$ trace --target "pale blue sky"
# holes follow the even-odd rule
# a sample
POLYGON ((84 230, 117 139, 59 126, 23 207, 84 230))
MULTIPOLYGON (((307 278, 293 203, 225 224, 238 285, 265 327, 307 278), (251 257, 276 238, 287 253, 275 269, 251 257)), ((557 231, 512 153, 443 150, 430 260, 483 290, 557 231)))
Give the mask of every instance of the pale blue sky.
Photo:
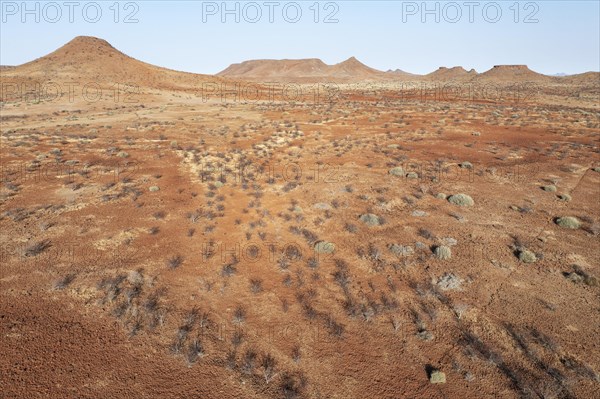
MULTIPOLYGON (((113 1, 97 1, 103 12, 97 23, 85 21, 82 11, 84 5, 88 6, 86 15, 89 20, 95 19, 94 6, 85 1, 78 1, 79 6, 74 9, 74 23, 69 23, 69 8, 58 1, 62 15, 55 24, 56 9, 44 2, 38 2, 40 22, 35 22, 36 12, 22 16, 22 1, 3 1, 0 37, 0 64, 15 65, 29 61, 52 51, 78 35, 89 35, 104 38, 121 51, 143 61, 173 69, 202 73, 216 73, 233 63, 249 59, 270 58, 320 58, 331 65, 354 55, 367 65, 383 70, 399 68, 412 73, 428 73, 442 66, 460 65, 482 72, 497 64, 527 64, 532 69, 549 75, 560 72, 577 73, 600 69, 600 1, 519 1, 518 22, 515 23, 515 1, 496 1, 503 13, 497 23, 491 23, 484 18, 483 7, 487 5, 487 19, 494 20, 496 13, 492 1, 476 1, 480 5, 474 9, 473 22, 469 22, 469 10, 464 1, 456 1, 463 16, 454 24, 457 8, 445 1, 427 2, 426 7, 433 9, 438 2, 440 20, 437 24, 433 13, 422 22, 422 2, 382 1, 337 1, 336 23, 324 23, 325 16, 336 9, 330 5, 325 11, 326 1, 317 2, 320 9, 318 24, 314 22, 313 1, 297 1, 303 14, 296 24, 284 20, 283 6, 287 4, 287 19, 295 18, 294 5, 287 1, 278 1, 279 6, 274 9, 274 23, 269 22, 269 9, 262 0, 256 1, 263 16, 257 23, 248 22, 256 16, 255 9, 243 1, 238 2, 240 22, 236 23, 233 15, 227 15, 226 23, 221 21, 222 1, 211 3, 220 9, 203 22, 203 8, 210 10, 211 2, 191 1, 170 2, 156 1, 137 1, 136 23, 122 23, 125 16, 136 9, 131 5, 125 10, 126 1, 117 2, 120 7, 119 23, 114 23, 113 1), (534 12, 538 22, 523 23, 527 16, 534 12)), ((35 2, 28 2, 29 9, 35 9, 35 2)), ((227 2, 229 8, 234 8, 236 2, 227 2)))

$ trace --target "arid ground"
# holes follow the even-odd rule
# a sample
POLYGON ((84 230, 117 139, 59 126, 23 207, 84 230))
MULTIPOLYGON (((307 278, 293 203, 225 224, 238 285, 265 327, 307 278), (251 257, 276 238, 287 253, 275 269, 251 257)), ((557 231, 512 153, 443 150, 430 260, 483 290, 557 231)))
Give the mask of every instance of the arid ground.
POLYGON ((53 54, 21 66, 2 68, 0 234, 2 244, 0 276, 0 397, 5 398, 525 398, 600 398, 600 80, 597 73, 564 78, 545 77, 520 66, 498 68, 481 74, 453 69, 422 77, 351 79, 351 70, 325 81, 280 76, 272 80, 248 77, 195 75, 166 70, 128 58, 100 39, 78 38, 53 54))

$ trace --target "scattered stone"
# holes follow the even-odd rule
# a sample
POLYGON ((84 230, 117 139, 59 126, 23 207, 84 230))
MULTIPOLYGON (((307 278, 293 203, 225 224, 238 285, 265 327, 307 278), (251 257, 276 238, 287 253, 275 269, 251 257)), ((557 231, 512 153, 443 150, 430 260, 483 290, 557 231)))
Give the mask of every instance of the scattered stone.
POLYGON ((533 263, 537 261, 537 256, 532 252, 526 249, 522 249, 521 251, 520 249, 518 256, 520 261, 524 262, 525 263, 533 263))
POLYGON ((224 186, 224 184, 220 181, 216 181, 215 180, 214 185, 216 188, 220 188, 224 186))
POLYGON ((578 229, 581 227, 581 223, 576 217, 568 216, 564 216, 566 217, 561 217, 556 219, 556 224, 560 226, 561 227, 571 229, 578 229))
POLYGON ((472 163, 471 163, 467 161, 459 163, 459 167, 463 169, 472 169, 473 167, 472 163))
POLYGON ((330 254, 334 252, 335 250, 335 244, 330 242, 324 241, 320 241, 315 244, 314 248, 315 252, 319 253, 320 254, 330 254))
POLYGON ((465 194, 460 193, 450 196, 448 199, 449 202, 455 205, 460 206, 472 206, 474 205, 474 201, 470 196, 465 194))
POLYGON ((542 189, 547 192, 555 192, 557 191, 557 187, 554 185, 545 185, 547 186, 542 186, 542 189))
POLYGON ((445 200, 447 197, 448 196, 444 193, 439 193, 435 196, 437 199, 441 199, 445 200))
POLYGON ((419 175, 415 172, 410 172, 405 176, 409 179, 418 179, 419 175))
POLYGON ((594 171, 600 173, 600 167, 595 167, 591 169, 594 171))
POLYGON ((433 335, 430 331, 426 330, 421 330, 416 334, 418 338, 424 341, 429 341, 433 340, 434 336, 433 335))
POLYGON ((299 214, 303 213, 303 209, 299 206, 297 205, 295 206, 294 206, 292 211, 295 213, 301 213, 299 214))
POLYGON ((412 212, 412 216, 417 217, 423 217, 427 215, 426 211, 416 210, 412 212))
POLYGON ((520 207, 513 205, 511 205, 510 208, 511 209, 515 211, 520 211, 520 207))
POLYGON ((434 250, 434 253, 435 257, 441 260, 449 260, 451 257, 451 249, 448 247, 443 245, 439 245, 441 246, 437 246, 434 250))
POLYGON ((446 383, 446 374, 438 370, 435 370, 431 372, 430 377, 430 383, 433 384, 446 383))
POLYGON ((129 154, 128 153, 124 151, 121 151, 117 153, 117 156, 121 158, 125 158, 129 157, 129 154))
POLYGON ((152 192, 156 192, 160 190, 161 189, 157 186, 151 186, 150 188, 149 186, 149 191, 152 192))
POLYGON ((331 210, 331 205, 327 203, 317 203, 313 205, 313 208, 320 210, 331 210))
POLYGON ((473 131, 472 136, 478 137, 482 134, 479 132, 474 132, 473 131))
POLYGON ((381 225, 381 219, 377 215, 371 214, 364 214, 359 217, 360 221, 361 221, 371 227, 377 226, 381 225))

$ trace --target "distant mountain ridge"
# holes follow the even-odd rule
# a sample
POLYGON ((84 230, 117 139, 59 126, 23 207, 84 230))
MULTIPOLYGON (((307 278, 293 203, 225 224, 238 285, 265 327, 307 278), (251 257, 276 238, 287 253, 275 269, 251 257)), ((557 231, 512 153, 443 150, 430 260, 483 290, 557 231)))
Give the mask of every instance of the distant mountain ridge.
POLYGON ((544 75, 531 70, 525 65, 497 65, 485 72, 479 73, 473 69, 468 71, 461 66, 443 67, 426 75, 419 75, 408 73, 400 69, 383 71, 369 67, 354 57, 330 66, 319 59, 251 60, 233 64, 216 75, 207 75, 177 71, 149 64, 135 59, 119 51, 106 41, 97 37, 79 36, 49 54, 27 63, 16 66, 1 66, 0 71, 4 83, 42 82, 46 81, 63 82, 96 83, 107 86, 115 83, 128 84, 157 89, 196 90, 206 83, 230 82, 239 80, 259 82, 277 81, 306 83, 319 82, 337 82, 342 83, 363 82, 442 81, 472 82, 486 84, 490 82, 505 84, 522 82, 583 84, 600 85, 600 72, 590 72, 562 77, 544 75))
POLYGON ((350 57, 346 60, 337 64, 329 65, 319 59, 275 60, 271 59, 263 60, 251 60, 233 64, 217 74, 218 76, 261 81, 271 80, 276 81, 299 81, 297 82, 320 80, 343 82, 358 81, 376 81, 387 80, 394 76, 412 76, 411 74, 398 70, 394 72, 383 72, 367 66, 354 57, 350 57))

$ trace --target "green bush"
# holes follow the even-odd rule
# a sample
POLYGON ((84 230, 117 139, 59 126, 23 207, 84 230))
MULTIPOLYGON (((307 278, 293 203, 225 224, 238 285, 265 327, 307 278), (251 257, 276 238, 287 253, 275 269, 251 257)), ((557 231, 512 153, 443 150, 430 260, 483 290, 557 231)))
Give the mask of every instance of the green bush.
POLYGON ((564 216, 566 217, 561 217, 556 219, 556 224, 560 226, 561 227, 571 229, 578 229, 581 227, 581 223, 576 217, 568 216, 564 216))
POLYGON ((465 194, 460 193, 450 196, 448 199, 449 202, 455 205, 460 206, 472 206, 474 205, 474 201, 470 196, 465 194))
POLYGON ((537 256, 533 252, 526 249, 522 249, 521 251, 520 249, 518 256, 520 261, 524 263, 535 263, 537 260, 537 256))
POLYGON ((389 170, 389 174, 402 177, 405 175, 405 172, 403 168, 401 167, 396 167, 389 170))
POLYGON ((364 214, 359 217, 359 220, 371 227, 377 226, 381 225, 381 220, 379 216, 372 214, 364 214))
POLYGON ((315 244, 314 248, 315 252, 322 254, 330 254, 334 252, 335 250, 335 244, 330 242, 324 241, 320 241, 315 244))
POLYGON ((438 246, 434 249, 434 253, 435 257, 441 260, 449 260, 451 257, 451 251, 450 247, 449 247, 442 245, 438 246))
POLYGON ((569 194, 563 193, 558 195, 559 200, 566 202, 570 202, 572 198, 569 194))

